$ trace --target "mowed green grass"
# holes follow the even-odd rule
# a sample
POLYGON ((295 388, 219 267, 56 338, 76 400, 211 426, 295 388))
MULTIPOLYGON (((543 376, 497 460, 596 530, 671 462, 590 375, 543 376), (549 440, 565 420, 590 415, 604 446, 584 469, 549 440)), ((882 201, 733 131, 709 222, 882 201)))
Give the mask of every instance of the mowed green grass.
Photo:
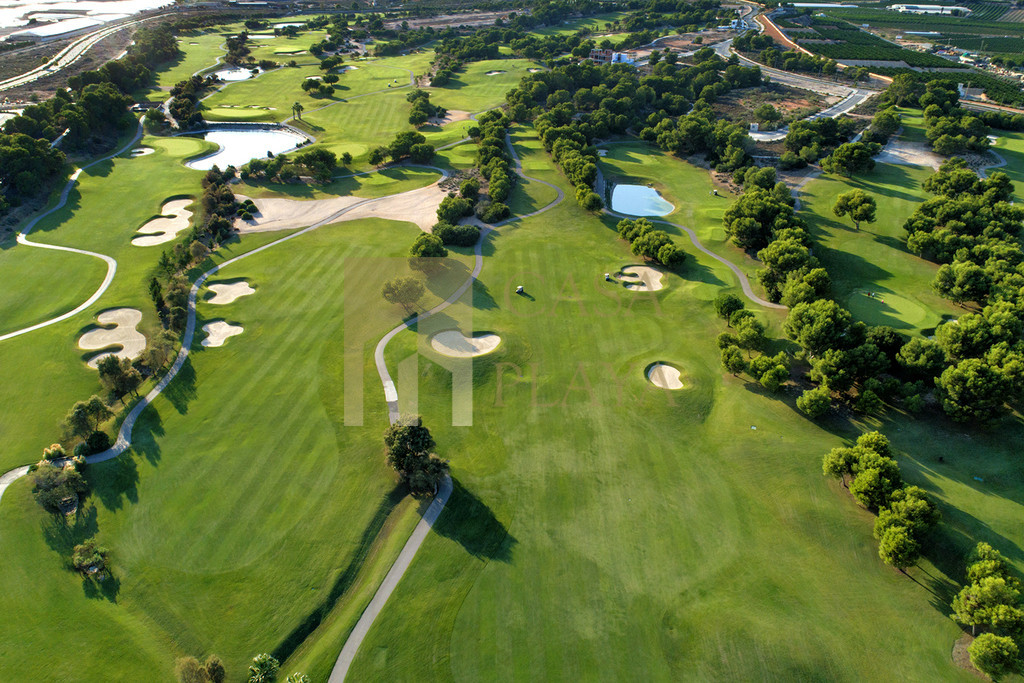
POLYGON ((529 69, 543 69, 542 65, 533 60, 521 59, 500 59, 474 62, 465 65, 446 86, 438 88, 427 88, 432 103, 453 110, 477 112, 492 108, 504 103, 506 93, 518 84, 523 77, 529 74, 529 69), (490 72, 501 72, 494 75, 486 75, 490 72))
POLYGON ((905 333, 934 328, 944 315, 958 315, 964 312, 932 291, 931 284, 938 266, 911 253, 906 248, 904 222, 927 196, 920 184, 933 173, 932 169, 907 165, 879 164, 874 170, 848 178, 825 175, 806 184, 800 195, 804 205, 800 214, 810 227, 815 245, 815 254, 832 276, 834 296, 860 320, 873 325, 889 325, 905 333), (874 197, 878 205, 876 223, 862 223, 860 230, 855 230, 851 221, 835 217, 831 209, 839 194, 858 188, 874 197))
POLYGON ((101 283, 108 268, 101 260, 89 256, 42 249, 17 244, 13 237, 0 245, 0 268, 9 284, 0 290, 0 335, 44 321, 71 310, 89 297, 101 283), (30 296, 25 295, 25 283, 34 293, 30 296))
MULTIPOLYGON (((650 185, 676 208, 668 216, 652 218, 679 223, 695 231, 702 244, 731 261, 745 272, 755 288, 760 289, 755 276, 761 264, 729 241, 721 218, 736 199, 736 195, 713 184, 707 171, 645 143, 637 142, 611 144, 604 147, 608 154, 598 160, 608 186, 614 183, 650 185), (718 188, 718 197, 712 193, 718 188)), ((667 231, 681 245, 691 245, 689 236, 673 226, 658 224, 658 229, 667 231)), ((708 290, 712 299, 716 294, 708 290)))
MULTIPOLYGON (((0 649, 0 678, 7 680, 62 680, 70 670, 125 680, 169 679, 176 656, 215 653, 224 658, 233 681, 240 679, 252 654, 270 650, 285 658, 302 639, 293 635, 318 608, 324 611, 329 642, 319 648, 317 631, 302 650, 332 660, 416 521, 415 504, 394 491, 394 477, 385 464, 379 439, 387 419, 370 353, 377 338, 402 319, 403 309, 382 303, 379 292, 384 279, 409 272, 406 253, 419 229, 407 223, 373 220, 327 227, 274 247, 226 269, 212 281, 247 279, 257 292, 226 306, 199 303, 199 324, 223 318, 246 328, 220 348, 202 348, 198 331, 188 365, 136 425, 132 452, 88 472, 95 489, 77 526, 59 529, 31 500, 27 480, 12 486, 0 505, 4 561, 0 577, 9 588, 0 599, 5 619, 0 641, 20 646, 0 649), (97 595, 64 565, 71 544, 96 532, 110 551, 115 578, 106 595, 97 595), (361 369, 365 410, 348 412, 344 375, 361 369), (92 636, 71 647, 51 635, 61 623, 88 623, 92 636), (122 645, 133 652, 112 662, 108 654, 122 645), (348 366, 346 348, 354 349, 348 366)), ((433 305, 467 276, 465 257, 432 286, 422 305, 433 305)))
POLYGON ((225 39, 222 31, 186 33, 179 37, 178 44, 184 55, 177 60, 161 67, 156 74, 156 84, 160 87, 168 88, 200 71, 214 66, 219 58, 223 57, 226 53, 223 47, 225 39))
POLYGON ((1007 173, 1015 187, 1014 200, 1019 203, 1024 200, 1024 133, 993 130, 992 133, 998 137, 997 143, 994 147, 995 151, 1003 157, 1007 162, 1005 166, 995 169, 990 169, 989 174, 997 171, 1007 173))
POLYGON ((567 21, 557 26, 534 29, 531 33, 541 36, 558 35, 569 35, 581 30, 588 30, 592 32, 601 32, 606 30, 608 24, 622 19, 628 13, 624 12, 611 12, 573 20, 567 21))
MULTIPOLYGON (((952 665, 948 652, 959 631, 928 590, 880 563, 871 534, 871 517, 820 474, 820 455, 843 440, 795 412, 791 395, 771 396, 721 372, 713 334, 722 327, 709 303, 692 290, 729 280, 724 267, 694 251, 680 275, 668 275, 666 291, 641 297, 603 281, 602 274, 636 260, 608 226, 583 212, 570 199, 547 214, 502 228, 491 241, 472 307, 444 311, 464 329, 497 332, 503 339, 498 351, 473 362, 473 426, 451 427, 451 375, 423 358, 418 376, 419 407, 453 469, 457 487, 441 518, 359 651, 350 674, 356 680, 421 678, 433 680, 684 680, 689 679, 970 680, 952 665), (685 389, 668 393, 651 386, 642 375, 649 362, 672 362, 682 370, 685 389), (512 293, 517 284, 524 284, 528 298, 512 293)), ((417 347, 416 335, 403 332, 387 350, 391 371, 417 347)), ((929 587, 942 576, 926 561, 914 577, 929 587)), ((1016 501, 1000 500, 1003 511, 1019 510, 1016 501)), ((399 397, 411 387, 399 381, 399 397)))

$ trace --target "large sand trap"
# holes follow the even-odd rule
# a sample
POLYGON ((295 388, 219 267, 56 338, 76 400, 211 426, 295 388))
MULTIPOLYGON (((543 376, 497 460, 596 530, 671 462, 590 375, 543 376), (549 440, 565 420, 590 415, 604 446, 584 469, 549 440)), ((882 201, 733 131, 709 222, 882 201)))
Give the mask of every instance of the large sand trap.
POLYGON ((146 349, 146 337, 136 329, 142 318, 142 314, 139 310, 130 308, 119 308, 105 311, 97 315, 97 322, 101 325, 114 325, 112 329, 102 328, 92 329, 83 334, 78 343, 79 348, 86 350, 94 350, 103 349, 118 345, 122 347, 120 351, 99 354, 88 361, 88 367, 96 368, 104 357, 112 355, 122 358, 135 359, 146 349))
POLYGON ((460 330, 447 330, 435 334, 431 339, 431 345, 434 350, 443 355, 451 357, 474 357, 490 353, 496 349, 501 340, 499 336, 494 334, 485 334, 475 337, 466 337, 460 330))
POLYGON ((682 389, 684 385, 681 380, 681 374, 679 370, 671 366, 661 363, 656 363, 648 368, 647 373, 648 380, 657 387, 670 390, 675 390, 682 389))
MULTIPOLYGON (((236 218, 234 226, 241 233, 260 232, 303 228, 331 218, 340 211, 366 200, 358 197, 345 196, 318 200, 299 200, 280 198, 254 199, 258 211, 250 221, 236 218)), ((337 217, 336 223, 372 217, 411 222, 427 232, 437 221, 437 209, 446 195, 436 183, 426 187, 368 202, 337 217)), ((244 197, 237 195, 239 201, 244 201, 244 197)))
POLYGON ((538 68, 529 68, 528 71, 530 73, 537 73, 542 71, 542 69, 538 68))
POLYGON ((647 266, 631 266, 622 269, 619 274, 620 278, 628 283, 624 286, 628 289, 638 291, 656 291, 662 289, 664 286, 662 282, 663 274, 661 271, 647 266))
POLYGON ((494 70, 486 73, 485 75, 490 76, 495 76, 506 72, 502 70, 494 70))
POLYGON ((944 159, 939 155, 929 149, 924 143, 912 142, 897 139, 890 142, 875 158, 876 163, 882 163, 925 166, 938 169, 944 159))
POLYGON ((471 113, 467 111, 459 110, 448 110, 446 115, 444 118, 432 117, 429 122, 436 125, 445 125, 451 123, 463 121, 470 119, 471 113))
POLYGON ((202 329, 208 334, 207 338, 201 341, 201 345, 205 347, 218 347, 223 346, 226 340, 230 337, 241 334, 244 330, 243 326, 233 325, 221 320, 205 324, 202 329))
POLYGON ((139 147, 131 150, 130 155, 133 158, 144 156, 154 153, 155 149, 148 147, 139 147))
POLYGON ((206 303, 221 305, 229 304, 241 297, 253 294, 255 291, 245 280, 233 283, 223 283, 209 284, 208 289, 215 294, 214 296, 206 300, 206 303))
POLYGON ((184 208, 193 202, 190 198, 173 200, 165 203, 162 209, 164 216, 152 219, 137 230, 144 235, 131 240, 133 245, 142 247, 158 245, 175 240, 178 233, 188 228, 192 212, 184 208))

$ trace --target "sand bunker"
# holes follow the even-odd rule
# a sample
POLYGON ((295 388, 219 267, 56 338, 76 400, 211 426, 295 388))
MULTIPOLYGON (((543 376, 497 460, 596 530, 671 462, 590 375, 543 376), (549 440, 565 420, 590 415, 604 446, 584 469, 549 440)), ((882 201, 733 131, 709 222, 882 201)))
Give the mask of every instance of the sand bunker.
POLYGON ((938 169, 944 158, 930 150, 924 143, 909 142, 897 139, 889 143, 875 159, 876 163, 882 163, 925 166, 938 169))
POLYGON ((102 359, 111 355, 121 358, 135 359, 146 349, 146 337, 136 329, 142 318, 142 314, 139 310, 130 308, 118 308, 102 312, 97 317, 97 322, 101 325, 114 325, 112 329, 102 328, 92 329, 83 334, 78 343, 79 348, 86 350, 98 350, 120 345, 121 350, 110 353, 103 353, 93 357, 87 363, 89 367, 96 368, 102 359))
POLYGON ((490 353, 496 349, 501 340, 499 336, 494 334, 485 334, 474 337, 466 337, 460 330, 447 330, 435 334, 431 339, 431 347, 440 354, 451 357, 474 357, 490 353))
POLYGON ((178 233, 188 228, 192 212, 184 208, 193 202, 190 198, 169 201, 165 203, 162 209, 164 216, 152 219, 137 231, 143 235, 132 240, 132 245, 142 247, 158 245, 175 240, 178 233))
POLYGON ((242 326, 230 324, 222 320, 206 323, 202 329, 209 336, 201 341, 201 345, 205 347, 218 347, 223 346, 226 340, 230 337, 241 334, 244 330, 242 326))
POLYGON ((131 150, 130 154, 131 158, 134 158, 147 155, 154 153, 155 149, 148 147, 139 147, 131 150))
POLYGON ((537 73, 542 71, 542 69, 538 68, 529 68, 528 71, 530 73, 537 73))
POLYGON ((445 125, 451 123, 469 120, 471 115, 470 112, 461 110, 448 110, 446 115, 444 118, 432 117, 429 122, 438 125, 445 125))
POLYGON ((661 363, 655 363, 648 368, 647 373, 648 380, 657 387, 670 390, 677 390, 683 388, 680 371, 672 366, 661 363))
POLYGON ((636 291, 656 291, 662 289, 664 286, 662 282, 663 274, 661 271, 647 266, 630 266, 622 269, 618 275, 620 279, 628 283, 624 286, 628 289, 636 291))
POLYGON ((206 303, 221 305, 229 304, 241 297, 253 294, 255 291, 245 280, 233 283, 223 283, 209 284, 208 289, 215 294, 214 296, 206 300, 206 303))
MULTIPOLYGON (((234 227, 241 233, 260 232, 304 228, 323 221, 342 222, 366 218, 382 218, 415 223, 421 230, 428 231, 437 221, 436 213, 441 201, 448 195, 435 184, 426 187, 368 202, 363 198, 348 196, 317 200, 298 200, 282 198, 253 199, 258 211, 251 220, 235 219, 234 227), (354 208, 349 208, 362 202, 366 203, 354 208)), ((245 197, 235 195, 241 202, 245 197)))
POLYGON ((486 73, 485 75, 490 76, 495 76, 506 72, 502 70, 494 70, 486 73))

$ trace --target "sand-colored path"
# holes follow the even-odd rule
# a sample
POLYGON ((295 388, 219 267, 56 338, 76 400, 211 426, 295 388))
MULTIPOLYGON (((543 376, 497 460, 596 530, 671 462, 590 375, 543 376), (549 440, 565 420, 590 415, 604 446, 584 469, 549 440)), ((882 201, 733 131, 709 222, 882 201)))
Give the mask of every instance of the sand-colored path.
POLYGON ((109 256, 95 252, 69 247, 60 246, 32 241, 27 236, 42 219, 61 209, 66 205, 69 195, 82 171, 95 165, 122 155, 137 144, 143 135, 143 126, 140 120, 133 138, 125 146, 113 153, 90 163, 76 170, 70 177, 62 191, 58 201, 52 208, 40 214, 30 221, 26 225, 17 236, 17 243, 27 246, 87 255, 103 260, 107 265, 107 274, 97 290, 84 302, 70 311, 45 321, 0 336, 0 342, 65 320, 85 310, 98 300, 108 288, 113 280, 117 267, 117 261, 109 256))
POLYGON ((147 222, 138 231, 142 236, 136 237, 131 240, 132 245, 141 247, 154 246, 172 241, 177 238, 178 233, 188 229, 192 212, 185 208, 194 201, 189 198, 172 200, 165 203, 162 208, 162 215, 147 222))
POLYGON ((619 274, 620 279, 626 281, 625 288, 636 291, 657 291, 663 289, 663 273, 655 268, 644 266, 629 266, 621 270, 619 274))
POLYGON ((430 341, 431 347, 440 354, 451 357, 475 357, 493 352, 498 346, 501 340, 499 336, 494 334, 485 334, 468 338, 460 330, 447 330, 434 334, 430 341))
POLYGON ((245 329, 241 326, 228 323, 222 320, 210 322, 204 325, 202 329, 208 336, 200 342, 203 347, 222 347, 228 338, 241 334, 245 329))
MULTIPOLYGON (((433 501, 402 550, 372 599, 348 637, 329 678, 329 683, 343 683, 358 650, 380 612, 395 589, 446 503, 452 490, 452 480, 446 477, 433 501)), ((385 349, 390 341, 402 331, 424 319, 442 311, 457 302, 478 277, 483 267, 482 248, 487 235, 493 230, 503 225, 541 214, 564 201, 564 192, 556 186, 545 181, 529 177, 523 173, 521 162, 509 137, 506 133, 506 145, 510 152, 516 173, 524 179, 551 187, 558 194, 551 203, 531 213, 501 221, 493 226, 482 225, 480 236, 474 248, 475 264, 472 272, 465 282, 447 299, 433 308, 414 317, 389 331, 379 342, 374 353, 375 364, 382 383, 388 408, 389 421, 392 425, 399 419, 398 396, 397 389, 384 360, 385 349)))
POLYGON ((251 287, 248 282, 244 281, 230 283, 218 283, 209 285, 208 289, 215 294, 206 300, 206 303, 218 305, 224 305, 229 304, 241 297, 253 294, 256 290, 251 287))
MULTIPOLYGON (((653 223, 673 226, 683 231, 689 236, 692 243, 698 250, 728 267, 737 277, 744 295, 753 302, 764 307, 781 310, 787 310, 785 306, 762 299, 754 292, 746 275, 735 265, 725 258, 706 248, 701 242, 693 230, 680 224, 651 217, 645 218, 653 223)), ((619 218, 632 220, 636 217, 627 216, 605 208, 606 214, 619 218)))
POLYGON ((679 370, 669 365, 661 363, 656 363, 648 368, 647 377, 651 383, 660 388, 670 390, 678 390, 684 387, 679 370))
POLYGON ((253 199, 258 211, 251 220, 235 219, 235 228, 241 233, 263 232, 301 228, 336 216, 335 223, 366 218, 381 218, 415 223, 421 230, 428 232, 437 221, 437 210, 446 194, 435 182, 429 186, 394 195, 367 200, 359 197, 347 196, 316 200, 299 200, 280 198, 253 199))
POLYGON ((119 345, 123 348, 119 351, 99 354, 90 359, 86 365, 95 369, 102 359, 111 355, 121 358, 134 359, 141 355, 146 347, 146 337, 136 329, 142 318, 142 314, 139 310, 131 308, 117 308, 102 312, 97 317, 98 324, 108 326, 113 324, 112 328, 95 328, 84 333, 79 340, 78 347, 84 350, 95 350, 104 349, 119 345))

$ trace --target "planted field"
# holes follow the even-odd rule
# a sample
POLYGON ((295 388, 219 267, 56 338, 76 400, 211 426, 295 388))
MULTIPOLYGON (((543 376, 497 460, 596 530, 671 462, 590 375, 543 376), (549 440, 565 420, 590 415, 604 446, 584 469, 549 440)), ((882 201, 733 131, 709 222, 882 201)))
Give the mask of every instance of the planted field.
POLYGON ((809 50, 823 56, 838 60, 883 60, 902 61, 910 66, 927 67, 958 68, 957 64, 938 56, 905 49, 888 42, 848 24, 836 28, 828 28, 818 25, 813 28, 819 37, 808 40, 809 34, 802 32, 794 36, 799 44, 809 50), (817 42, 820 40, 836 41, 829 43, 817 42))
POLYGON ((1024 52, 1024 38, 998 37, 987 36, 983 37, 960 34, 944 34, 941 39, 943 42, 959 48, 984 52, 991 52, 1018 53, 1024 52))
POLYGON ((856 9, 839 9, 831 8, 824 11, 828 16, 847 21, 856 25, 867 24, 874 28, 892 28, 908 30, 930 30, 953 33, 992 35, 1024 36, 1024 26, 1018 23, 984 20, 968 17, 937 16, 933 15, 925 17, 877 9, 860 8, 856 9))

